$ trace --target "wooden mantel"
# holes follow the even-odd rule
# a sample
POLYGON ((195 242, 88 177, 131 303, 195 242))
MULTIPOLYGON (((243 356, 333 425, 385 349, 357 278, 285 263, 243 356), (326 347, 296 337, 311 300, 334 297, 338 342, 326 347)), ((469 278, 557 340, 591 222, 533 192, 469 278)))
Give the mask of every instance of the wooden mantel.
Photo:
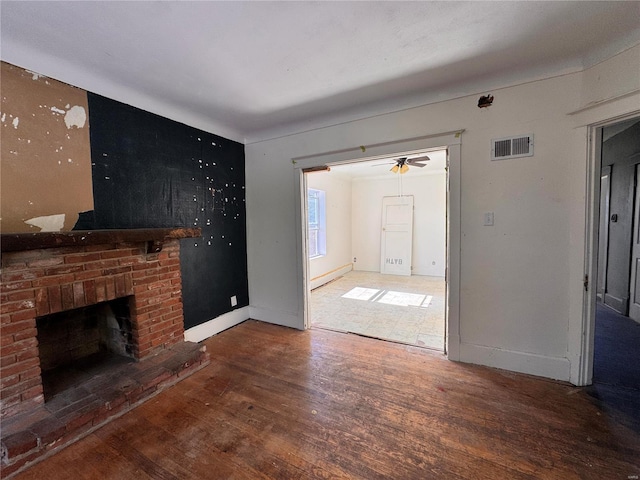
POLYGON ((2 252, 11 252, 62 247, 81 246, 115 243, 124 243, 147 242, 151 251, 157 252, 161 250, 163 240, 168 239, 194 238, 202 236, 200 228, 152 228, 148 229, 77 230, 79 231, 57 232, 18 233, 0 235, 0 248, 2 252))

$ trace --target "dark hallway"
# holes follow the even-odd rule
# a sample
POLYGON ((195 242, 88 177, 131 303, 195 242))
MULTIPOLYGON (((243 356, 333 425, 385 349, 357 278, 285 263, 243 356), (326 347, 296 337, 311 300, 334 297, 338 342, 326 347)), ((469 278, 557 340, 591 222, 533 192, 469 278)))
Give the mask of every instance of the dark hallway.
POLYGON ((597 383, 630 389, 640 390, 640 324, 625 316, 621 315, 609 308, 599 303, 597 307, 595 339, 595 351, 593 381, 597 383))
POLYGON ((594 365, 593 380, 593 385, 587 388, 588 394, 597 401, 599 407, 618 421, 637 432, 640 432, 640 324, 625 316, 621 315, 598 302, 596 317, 594 365))

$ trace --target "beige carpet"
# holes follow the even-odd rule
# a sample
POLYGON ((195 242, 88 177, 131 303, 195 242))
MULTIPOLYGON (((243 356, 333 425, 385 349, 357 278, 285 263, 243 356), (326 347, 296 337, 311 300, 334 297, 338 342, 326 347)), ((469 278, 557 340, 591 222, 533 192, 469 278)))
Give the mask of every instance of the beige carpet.
POLYGON ((311 296, 310 314, 312 327, 323 328, 354 333, 377 338, 440 350, 444 349, 445 280, 441 277, 417 276, 408 277, 358 271, 352 271, 336 280, 312 291, 311 296))

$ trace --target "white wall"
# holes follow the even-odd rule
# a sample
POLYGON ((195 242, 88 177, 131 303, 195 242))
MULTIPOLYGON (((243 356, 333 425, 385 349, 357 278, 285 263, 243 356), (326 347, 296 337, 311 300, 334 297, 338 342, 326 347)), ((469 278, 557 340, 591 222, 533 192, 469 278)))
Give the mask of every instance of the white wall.
MULTIPOLYGON (((325 172, 307 173, 307 187, 326 191, 327 250, 326 255, 309 260, 309 276, 311 288, 315 288, 353 269, 380 272, 380 237, 382 197, 399 195, 397 176, 391 175, 387 178, 356 177, 352 180, 333 171, 325 172), (358 261, 352 264, 354 256, 358 261)), ((413 274, 421 275, 444 276, 446 255, 445 249, 446 173, 417 176, 403 175, 403 193, 414 196, 415 209, 414 222, 413 274)))
MULTIPOLYGON (((404 175, 402 179, 402 192, 406 195, 414 195, 414 217, 412 263, 412 274, 419 275, 444 276, 446 255, 445 251, 446 229, 446 175, 444 171, 440 174, 416 176, 404 175)), ((354 179, 352 192, 353 204, 353 220, 352 227, 353 243, 352 254, 357 260, 354 264, 354 270, 380 272, 381 225, 382 197, 387 196, 396 196, 400 193, 397 176, 391 175, 386 179, 376 178, 372 179, 364 177, 354 179)))
POLYGON ((315 288, 339 276, 352 269, 351 249, 352 239, 351 231, 352 213, 351 180, 336 175, 332 172, 321 171, 307 174, 307 184, 309 188, 325 191, 326 223, 326 255, 309 260, 309 271, 310 287, 315 288))
MULTIPOLYGON (((466 97, 262 142, 246 145, 248 255, 250 297, 252 318, 303 328, 303 304, 297 289, 300 281, 296 230, 299 226, 295 172, 291 158, 463 129, 461 156, 460 359, 569 381, 575 361, 582 316, 582 276, 584 272, 584 241, 586 149, 586 129, 570 114, 584 106, 583 100, 598 101, 581 90, 587 71, 492 91, 495 99, 491 108, 477 109, 477 96, 466 97), (490 139, 526 133, 535 134, 535 157, 490 162, 490 139), (495 212, 495 227, 482 226, 483 212, 495 212)), ((638 73, 639 48, 634 55, 613 58, 606 66, 598 65, 621 83, 615 71, 628 76, 628 62, 634 62, 638 73)), ((626 102, 600 111, 599 115, 621 115, 639 103, 626 102)), ((616 90, 632 89, 638 79, 634 76, 616 90)))
MULTIPOLYGON (((594 106, 604 101, 636 92, 640 89, 640 74, 639 70, 640 56, 640 45, 627 50, 613 58, 595 65, 584 72, 582 82, 580 106, 594 106)), ((636 109, 640 107, 636 103, 636 109)))

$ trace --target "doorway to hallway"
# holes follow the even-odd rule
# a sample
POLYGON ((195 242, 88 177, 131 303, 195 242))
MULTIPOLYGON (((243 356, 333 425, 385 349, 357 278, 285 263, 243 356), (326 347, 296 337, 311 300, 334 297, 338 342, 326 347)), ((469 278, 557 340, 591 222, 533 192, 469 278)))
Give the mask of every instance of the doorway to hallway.
POLYGON ((640 351, 637 347, 640 339, 640 236, 640 119, 636 118, 601 128, 601 150, 600 195, 599 203, 600 215, 598 245, 593 371, 593 384, 640 391, 640 370, 636 367, 640 361, 640 351))

